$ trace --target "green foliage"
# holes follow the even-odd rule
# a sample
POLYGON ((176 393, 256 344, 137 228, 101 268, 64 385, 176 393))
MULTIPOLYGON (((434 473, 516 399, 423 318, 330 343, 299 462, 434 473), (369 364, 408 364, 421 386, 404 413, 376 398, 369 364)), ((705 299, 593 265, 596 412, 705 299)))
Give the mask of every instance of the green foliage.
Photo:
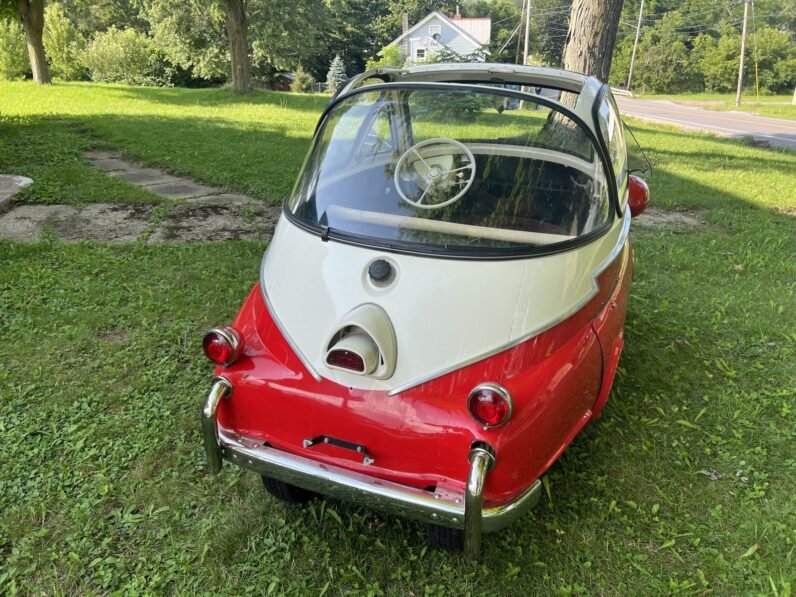
POLYGON ((247 15, 249 22, 249 39, 252 49, 252 64, 255 77, 275 71, 292 70, 300 64, 304 65, 322 48, 329 25, 329 15, 325 4, 320 0, 249 0, 247 4, 247 15))
POLYGON ((68 17, 62 4, 58 3, 47 4, 45 11, 45 21, 43 37, 46 53, 49 59, 51 72, 54 76, 66 80, 77 80, 86 77, 86 70, 82 63, 83 53, 86 48, 86 42, 83 36, 68 17))
POLYGON ((345 70, 345 66, 342 60, 339 56, 335 56, 330 65, 326 80, 327 91, 333 94, 337 92, 339 88, 343 85, 348 78, 345 70))
POLYGON ((733 31, 727 31, 717 40, 705 34, 698 37, 695 43, 696 54, 700 59, 699 68, 704 80, 704 88, 709 91, 725 92, 734 90, 737 84, 741 39, 740 35, 733 31))
POLYGON ((84 53, 84 62, 93 81, 100 82, 126 83, 136 85, 162 85, 168 82, 162 63, 149 37, 133 29, 119 30, 112 26, 106 31, 95 35, 88 45, 84 53))
MULTIPOLYGON (((328 56, 339 55, 344 62, 348 73, 358 73, 364 71, 367 61, 377 59, 376 53, 378 47, 371 21, 386 13, 386 3, 369 0, 325 0, 324 4, 326 17, 326 21, 320 36, 316 38, 311 49, 312 53, 304 59, 303 64, 318 79, 323 78, 328 68, 328 56)), ((317 19, 320 23, 324 12, 319 10, 317 19)))
MULTIPOLYGON (((740 29, 743 16, 743 2, 734 2, 725 6, 709 0, 693 0, 687 3, 671 0, 658 0, 646 3, 641 37, 633 75, 633 88, 647 92, 666 93, 703 90, 728 93, 734 90, 737 84, 741 40, 740 29)), ((796 3, 792 0, 758 0, 750 14, 744 77, 746 87, 753 87, 755 79, 754 59, 758 60, 760 84, 764 92, 784 92, 792 89, 796 83, 794 60, 796 56, 796 41, 793 36, 796 25, 796 3)), ((611 73, 612 83, 623 85, 627 77, 635 30, 631 25, 638 16, 639 0, 628 0, 624 5, 623 18, 611 73)))
POLYGON ((29 67, 28 55, 23 30, 17 19, 0 19, 0 79, 10 80, 23 78, 29 67))
POLYGON ((295 70, 295 78, 291 85, 292 92, 309 93, 313 92, 316 80, 300 66, 295 70))
MULTIPOLYGON (((753 38, 753 44, 756 43, 759 60, 759 73, 760 85, 763 90, 770 92, 791 92, 796 86, 796 42, 792 33, 767 27, 758 30, 753 38)), ((750 58, 754 60, 755 50, 753 45, 750 58)))
POLYGON ((182 2, 174 2, 167 0, 140 0, 140 14, 149 23, 152 39, 152 47, 171 64, 191 73, 195 77, 208 80, 224 80, 228 76, 230 67, 229 51, 227 44, 224 12, 220 3, 207 0, 193 0, 182 2))
POLYGON ((383 48, 380 55, 376 58, 372 59, 367 62, 366 68, 369 69, 385 66, 392 66, 400 68, 404 65, 404 61, 401 55, 401 50, 398 45, 394 45, 383 48))

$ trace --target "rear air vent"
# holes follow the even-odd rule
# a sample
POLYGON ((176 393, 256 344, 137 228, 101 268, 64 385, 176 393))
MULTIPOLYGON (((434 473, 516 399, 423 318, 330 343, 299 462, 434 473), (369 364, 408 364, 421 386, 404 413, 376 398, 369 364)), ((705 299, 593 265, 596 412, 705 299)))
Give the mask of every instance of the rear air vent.
POLYGON ((382 308, 372 304, 364 304, 349 312, 338 325, 325 346, 325 361, 327 366, 332 369, 383 379, 389 378, 394 372, 397 352, 395 335, 391 322, 382 308))

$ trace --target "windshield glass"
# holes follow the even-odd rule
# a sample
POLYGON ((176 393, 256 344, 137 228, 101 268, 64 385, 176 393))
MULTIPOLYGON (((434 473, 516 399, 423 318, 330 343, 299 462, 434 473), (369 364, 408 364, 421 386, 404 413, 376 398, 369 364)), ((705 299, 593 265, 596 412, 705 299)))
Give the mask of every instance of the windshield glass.
POLYGON ((498 251, 550 245, 571 240, 609 224, 612 215, 604 170, 589 137, 576 123, 561 113, 531 101, 526 102, 485 90, 392 87, 363 91, 342 100, 328 113, 307 158, 288 205, 294 216, 316 228, 328 227, 330 236, 338 234, 418 249, 429 248, 460 252, 498 251))

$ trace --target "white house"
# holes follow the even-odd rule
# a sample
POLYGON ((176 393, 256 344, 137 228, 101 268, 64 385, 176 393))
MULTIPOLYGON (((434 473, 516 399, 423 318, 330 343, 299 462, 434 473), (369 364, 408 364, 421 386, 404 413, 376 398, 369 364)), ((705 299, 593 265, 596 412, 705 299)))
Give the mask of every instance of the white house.
POLYGON ((402 58, 407 59, 411 62, 423 62, 430 53, 446 48, 460 55, 469 55, 491 42, 491 18, 462 18, 457 5, 456 15, 449 17, 437 11, 431 13, 390 43, 387 47, 398 45, 401 49, 402 58))

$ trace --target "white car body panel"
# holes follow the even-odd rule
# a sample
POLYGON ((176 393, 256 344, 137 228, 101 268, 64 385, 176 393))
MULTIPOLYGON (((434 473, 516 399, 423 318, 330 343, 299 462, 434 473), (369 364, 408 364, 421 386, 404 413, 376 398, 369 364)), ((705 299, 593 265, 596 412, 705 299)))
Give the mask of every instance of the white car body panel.
POLYGON ((282 216, 262 263, 261 283, 272 317, 313 374, 353 388, 395 393, 491 355, 545 331, 582 308, 597 291, 595 276, 607 267, 625 243, 629 224, 629 212, 599 239, 575 249, 552 255, 510 260, 456 260, 407 255, 329 241, 301 229, 282 216), (380 380, 326 367, 324 341, 332 335, 343 317, 354 308, 365 303, 374 303, 385 309, 397 334, 397 365, 391 378, 380 380), (386 288, 376 288, 367 275, 368 264, 379 258, 390 260, 397 273, 395 281, 386 288))

